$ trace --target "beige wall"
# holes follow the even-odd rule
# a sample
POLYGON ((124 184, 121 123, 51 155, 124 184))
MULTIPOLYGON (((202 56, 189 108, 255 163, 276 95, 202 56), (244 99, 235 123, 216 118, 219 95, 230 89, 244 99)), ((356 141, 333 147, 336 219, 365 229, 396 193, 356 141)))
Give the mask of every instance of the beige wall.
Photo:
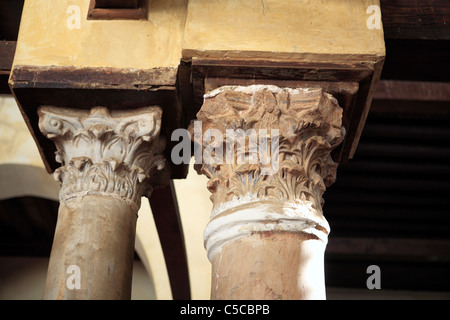
POLYGON ((207 257, 206 251, 203 244, 203 232, 210 219, 212 204, 210 197, 211 193, 207 190, 206 185, 208 180, 205 176, 197 174, 193 167, 193 160, 192 158, 187 179, 174 181, 176 191, 179 204, 181 219, 184 231, 192 292, 192 299, 210 299, 211 271, 211 265, 207 257))
POLYGON ((31 137, 28 129, 19 110, 15 101, 11 95, 0 95, 0 165, 10 163, 31 165, 34 166, 42 166, 42 161, 39 155, 37 147, 34 141, 31 137))
POLYGON ((58 200, 59 187, 55 180, 50 176, 44 168, 36 144, 32 138, 14 99, 11 95, 0 95, 0 200, 25 195, 35 196, 54 200, 58 200))
MULTIPOLYGON (((199 300, 210 299, 211 266, 207 258, 205 250, 203 246, 203 231, 209 220, 212 205, 209 199, 209 193, 206 188, 206 177, 197 175, 191 165, 188 177, 184 180, 175 180, 174 182, 185 240, 187 255, 192 299, 199 300)), ((137 223, 137 230, 136 249, 147 268, 152 275, 156 290, 156 297, 163 300, 172 299, 168 275, 155 224, 152 215, 148 200, 143 198, 138 220, 137 223)))

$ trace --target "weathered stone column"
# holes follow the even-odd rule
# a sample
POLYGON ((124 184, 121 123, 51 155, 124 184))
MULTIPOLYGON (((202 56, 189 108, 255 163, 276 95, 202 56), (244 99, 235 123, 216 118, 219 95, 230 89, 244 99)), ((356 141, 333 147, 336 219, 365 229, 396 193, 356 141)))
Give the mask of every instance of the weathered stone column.
POLYGON ((222 87, 205 95, 204 103, 191 130, 196 147, 196 170, 209 178, 208 188, 212 193, 213 210, 204 234, 205 247, 212 265, 211 299, 325 299, 324 262, 324 253, 330 228, 322 213, 323 195, 327 186, 334 182, 337 166, 329 154, 343 139, 345 131, 341 124, 342 111, 335 98, 318 88, 283 89, 278 87, 254 85, 246 87, 222 87))
POLYGON ((43 134, 53 141, 57 147, 56 160, 63 165, 54 172, 54 176, 61 184, 59 213, 43 297, 45 299, 130 299, 136 223, 141 196, 146 195, 151 191, 152 175, 165 167, 164 159, 160 154, 163 148, 159 138, 162 111, 158 106, 126 111, 111 111, 102 107, 96 107, 89 110, 76 110, 44 106, 39 109, 39 127, 43 134))

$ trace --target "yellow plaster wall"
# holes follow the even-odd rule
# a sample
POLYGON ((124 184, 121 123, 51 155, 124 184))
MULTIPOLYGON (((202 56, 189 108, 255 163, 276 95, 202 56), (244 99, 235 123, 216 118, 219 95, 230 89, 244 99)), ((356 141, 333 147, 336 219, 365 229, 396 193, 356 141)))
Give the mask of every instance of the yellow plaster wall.
POLYGON ((14 65, 54 66, 97 67, 144 69, 164 67, 178 67, 181 55, 181 44, 186 12, 187 0, 149 0, 150 8, 147 21, 114 20, 106 21, 87 20, 87 14, 90 0, 26 0, 24 5, 14 65), (74 11, 67 11, 72 4, 80 8, 80 28, 70 29, 67 24, 72 25, 74 11))
POLYGON ((371 15, 366 12, 370 5, 379 5, 379 0, 226 0, 149 0, 148 21, 134 21, 124 20, 102 21, 86 20, 90 0, 26 0, 23 13, 14 65, 96 67, 143 69, 178 66, 182 55, 186 58, 197 56, 264 58, 277 59, 315 59, 319 56, 329 60, 331 55, 342 55, 343 59, 360 59, 361 55, 385 56, 383 29, 367 29, 367 20, 371 15), (66 23, 73 18, 73 13, 67 11, 71 5, 79 6, 80 10, 80 29, 69 29, 66 23))
POLYGON ((195 56, 204 57, 212 56, 217 57, 235 57, 281 59, 302 59, 315 58, 319 55, 323 55, 325 59, 330 59, 327 55, 344 55, 351 59, 353 55, 384 55, 384 43, 382 27, 378 29, 368 29, 366 20, 372 15, 365 12, 370 5, 380 5, 378 0, 245 0, 220 0, 216 1, 196 0, 190 0, 189 4, 183 44, 183 56, 187 58, 195 56))
POLYGON ((37 166, 42 166, 42 161, 35 143, 29 132, 15 101, 11 95, 0 95, 0 165, 5 164, 19 164, 37 166))

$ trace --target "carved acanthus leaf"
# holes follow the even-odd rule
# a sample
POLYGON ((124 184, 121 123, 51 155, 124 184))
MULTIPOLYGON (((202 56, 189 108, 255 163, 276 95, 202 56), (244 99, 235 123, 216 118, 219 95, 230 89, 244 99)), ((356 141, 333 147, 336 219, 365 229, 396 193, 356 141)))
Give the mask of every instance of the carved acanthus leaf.
MULTIPOLYGON (((210 142, 205 142, 202 135, 210 129, 219 130, 223 135, 222 143, 214 144, 213 153, 222 148, 224 159, 221 163, 207 163, 203 161, 195 166, 198 173, 206 175, 209 179, 208 188, 212 193, 212 200, 215 208, 228 201, 244 198, 299 200, 310 202, 315 209, 321 212, 322 198, 325 188, 334 182, 337 165, 331 158, 330 152, 343 141, 345 131, 342 125, 342 111, 335 98, 318 88, 301 88, 293 89, 256 85, 247 87, 222 87, 205 95, 205 101, 196 118, 202 123, 202 134, 191 134, 195 143, 202 146, 204 152, 212 148, 205 148, 210 142), (271 130, 278 130, 277 152, 274 156, 272 149, 272 162, 278 162, 277 170, 270 174, 262 173, 264 167, 260 150, 246 146, 244 152, 248 159, 258 159, 252 163, 240 163, 236 161, 239 154, 235 152, 233 161, 227 161, 224 150, 232 144, 235 150, 239 150, 227 131, 231 129, 254 130, 270 134, 271 130)), ((271 135, 267 140, 268 146, 275 144, 271 135)))
POLYGON ((161 154, 165 146, 159 138, 162 110, 158 107, 149 107, 131 111, 111 112, 105 107, 96 107, 89 110, 77 110, 45 106, 39 109, 39 127, 43 134, 53 141, 56 146, 56 160, 63 165, 55 171, 54 177, 62 184, 60 195, 61 201, 65 201, 81 193, 91 193, 110 194, 132 202, 139 205, 141 196, 149 192, 151 186, 147 183, 152 171, 164 169, 165 161, 161 154))

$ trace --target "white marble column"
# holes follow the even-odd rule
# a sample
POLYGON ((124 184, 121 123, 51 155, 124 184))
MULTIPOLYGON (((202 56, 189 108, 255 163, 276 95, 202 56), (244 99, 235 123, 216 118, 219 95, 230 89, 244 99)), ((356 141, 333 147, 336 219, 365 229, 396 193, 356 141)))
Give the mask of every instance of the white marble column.
POLYGON ((269 86, 256 85, 245 87, 222 87, 206 94, 204 103, 190 132, 196 145, 196 171, 209 177, 208 188, 212 194, 213 210, 204 234, 205 247, 212 266, 211 299, 325 299, 324 253, 330 228, 322 213, 323 197, 326 187, 334 183, 337 165, 332 159, 330 153, 343 139, 345 131, 342 125, 342 110, 334 97, 317 88, 298 88, 292 89, 269 86))
POLYGON ((43 297, 45 299, 130 299, 136 223, 141 196, 150 194, 152 188, 152 176, 159 170, 164 168, 165 162, 161 154, 163 146, 159 138, 162 110, 158 107, 149 107, 136 110, 118 111, 111 111, 103 107, 95 107, 90 110, 77 110, 47 106, 39 108, 39 127, 43 134, 54 142, 57 148, 56 160, 62 164, 54 173, 55 179, 61 183, 59 213, 43 297))

